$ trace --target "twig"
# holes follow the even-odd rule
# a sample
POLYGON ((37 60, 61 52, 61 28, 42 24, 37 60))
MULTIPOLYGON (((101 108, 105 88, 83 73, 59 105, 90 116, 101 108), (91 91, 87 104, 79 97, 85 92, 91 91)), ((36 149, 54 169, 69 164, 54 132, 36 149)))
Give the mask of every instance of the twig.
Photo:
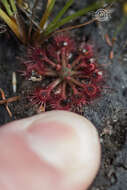
POLYGON ((86 25, 90 24, 97 20, 95 17, 94 19, 93 19, 82 24, 77 25, 64 28, 65 29, 56 30, 53 34, 61 32, 68 31, 74 29, 79 28, 86 25))
POLYGON ((14 96, 16 97, 12 97, 7 99, 0 100, 0 105, 8 103, 11 103, 16 101, 20 99, 20 96, 14 96))
POLYGON ((0 105, 5 104, 6 109, 10 117, 12 117, 12 114, 8 106, 8 102, 9 103, 19 100, 20 98, 21 97, 17 96, 10 98, 6 99, 4 91, 0 88, 0 92, 1 94, 2 100, 0 100, 0 105))

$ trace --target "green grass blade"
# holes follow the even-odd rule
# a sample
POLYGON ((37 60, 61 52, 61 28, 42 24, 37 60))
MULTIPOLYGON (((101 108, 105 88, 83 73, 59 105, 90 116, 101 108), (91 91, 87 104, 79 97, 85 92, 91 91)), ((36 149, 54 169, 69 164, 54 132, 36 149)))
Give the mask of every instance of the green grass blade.
MULTIPOLYGON (((91 11, 93 11, 101 7, 102 6, 104 5, 99 2, 96 2, 82 9, 71 15, 64 18, 58 22, 54 25, 44 32, 45 37, 46 36, 50 34, 60 27, 66 24, 67 23, 68 23, 73 20, 76 19, 81 16, 86 14, 91 11)), ((114 2, 118 1, 116 0, 106 0, 107 3, 114 2)))
POLYGON ((64 18, 60 21, 57 23, 51 28, 47 31, 46 30, 45 35, 48 35, 58 28, 66 24, 67 23, 68 23, 73 20, 76 19, 81 16, 84 15, 90 11, 92 11, 100 7, 100 5, 96 3, 93 3, 93 4, 89 6, 84 8, 85 9, 82 9, 71 15, 64 18))
POLYGON ((17 9, 15 4, 15 0, 9 0, 13 11, 15 15, 17 13, 17 9))
POLYGON ((51 23, 51 25, 50 23, 46 29, 46 31, 47 31, 57 24, 61 18, 69 8, 72 4, 73 4, 74 0, 68 0, 63 8, 54 19, 51 23))
POLYGON ((55 1, 57 0, 51 0, 51 1, 44 14, 40 22, 40 28, 42 28, 43 30, 44 25, 46 22, 51 13, 53 8, 55 4, 55 1))
POLYGON ((9 16, 12 17, 13 15, 13 11, 12 11, 10 6, 7 0, 1 0, 2 3, 5 8, 6 11, 9 16))
POLYGON ((2 20, 3 18, 3 20, 10 28, 19 39, 22 40, 20 35, 19 30, 17 24, 4 12, 0 7, 0 16, 2 20))

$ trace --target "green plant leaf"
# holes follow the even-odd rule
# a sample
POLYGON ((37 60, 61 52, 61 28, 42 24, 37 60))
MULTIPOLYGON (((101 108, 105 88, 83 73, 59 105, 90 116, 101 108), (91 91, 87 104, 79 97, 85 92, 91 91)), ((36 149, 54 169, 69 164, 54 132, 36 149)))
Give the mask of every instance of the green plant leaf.
POLYGON ((21 41, 21 38, 18 26, 17 25, 13 20, 14 19, 11 19, 0 7, 0 16, 3 20, 10 28, 21 41))
POLYGON ((12 17, 13 15, 13 11, 12 11, 10 6, 7 0, 1 0, 2 3, 5 8, 6 11, 9 16, 12 17))
POLYGON ((66 24, 67 23, 68 23, 73 20, 76 19, 81 16, 84 15, 90 11, 92 11, 98 8, 99 6, 100 8, 100 5, 96 3, 93 3, 93 4, 87 7, 85 7, 85 8, 80 10, 75 13, 64 18, 60 21, 57 23, 47 31, 46 32, 45 34, 48 35, 58 28, 66 24))
MULTIPOLYGON (((93 11, 101 7, 102 6, 103 8, 103 1, 102 3, 98 2, 96 2, 80 10, 75 13, 64 18, 60 20, 59 18, 58 22, 57 22, 52 21, 55 22, 53 24, 51 23, 44 33, 44 36, 47 36, 53 32, 57 29, 73 20, 74 20, 81 16, 86 14, 91 11, 93 11)), ((117 0, 105 0, 106 3, 109 3, 119 1, 117 0)))
POLYGON ((15 4, 15 0, 9 0, 13 11, 15 15, 17 13, 17 9, 15 4))
POLYGON ((48 1, 48 5, 44 14, 40 22, 40 28, 43 29, 44 25, 46 22, 51 13, 53 8, 55 4, 55 1, 57 0, 50 0, 52 1, 48 1))
POLYGON ((51 23, 51 25, 50 23, 46 29, 47 33, 48 31, 49 30, 58 23, 61 18, 69 8, 72 4, 73 4, 74 0, 68 0, 63 8, 54 19, 51 23))

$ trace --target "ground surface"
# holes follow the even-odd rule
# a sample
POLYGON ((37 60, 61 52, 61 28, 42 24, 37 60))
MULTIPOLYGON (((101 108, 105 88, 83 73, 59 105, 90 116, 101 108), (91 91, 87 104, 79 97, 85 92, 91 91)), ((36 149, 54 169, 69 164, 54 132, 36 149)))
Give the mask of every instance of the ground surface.
MULTIPOLYGON (((117 29, 121 22, 123 15, 121 7, 122 3, 118 4, 115 4, 112 9, 113 11, 110 21, 106 22, 96 23, 92 24, 78 30, 73 31, 76 38, 80 38, 80 36, 88 38, 94 45, 96 53, 96 57, 99 63, 104 65, 106 76, 107 86, 111 88, 104 90, 104 91, 101 97, 90 105, 84 107, 84 116, 91 120, 95 125, 98 130, 100 135, 100 139, 102 146, 102 161, 100 170, 98 175, 90 189, 91 190, 127 190, 127 60, 125 59, 127 55, 127 24, 119 31, 117 36, 117 40, 114 45, 113 49, 114 53, 114 57, 111 61, 109 58, 109 54, 112 48, 108 46, 104 38, 104 34, 108 33, 111 38, 117 29)), ((21 56, 23 47, 18 44, 14 38, 10 37, 10 33, 6 32, 6 34, 0 34, 0 87, 5 91, 6 97, 11 97, 16 95, 13 93, 11 80, 12 78, 12 72, 17 72, 17 94, 18 94, 27 86, 28 89, 28 83, 21 77, 17 71, 21 69, 20 63, 16 58, 16 56, 21 56)), ((34 113, 33 109, 29 106, 25 106, 28 100, 23 100, 18 102, 11 104, 9 106, 13 114, 13 118, 10 118, 4 106, 2 104, 0 107, 0 125, 1 125, 13 120, 33 115, 34 113)), ((80 0, 78 0, 74 5, 70 11, 74 11, 78 9, 87 4, 87 2, 80 0)), ((63 6, 63 0, 57 2, 56 11, 63 6)), ((83 17, 80 21, 81 22, 85 21, 87 17, 83 17)), ((90 3, 94 1, 88 1, 90 3)))

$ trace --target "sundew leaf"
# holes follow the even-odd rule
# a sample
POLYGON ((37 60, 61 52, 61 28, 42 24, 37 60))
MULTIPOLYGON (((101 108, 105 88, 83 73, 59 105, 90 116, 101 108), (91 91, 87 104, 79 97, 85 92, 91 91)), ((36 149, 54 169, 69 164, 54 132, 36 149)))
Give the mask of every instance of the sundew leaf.
POLYGON ((42 28, 43 30, 44 25, 46 22, 51 13, 53 8, 55 4, 55 1, 57 0, 49 0, 48 3, 48 5, 44 14, 40 22, 40 28, 42 28))
POLYGON ((72 4, 73 4, 74 0, 69 0, 69 2, 68 0, 63 8, 57 15, 51 23, 51 25, 50 23, 46 29, 47 33, 49 29, 50 29, 58 23, 61 18, 69 8, 72 4))

